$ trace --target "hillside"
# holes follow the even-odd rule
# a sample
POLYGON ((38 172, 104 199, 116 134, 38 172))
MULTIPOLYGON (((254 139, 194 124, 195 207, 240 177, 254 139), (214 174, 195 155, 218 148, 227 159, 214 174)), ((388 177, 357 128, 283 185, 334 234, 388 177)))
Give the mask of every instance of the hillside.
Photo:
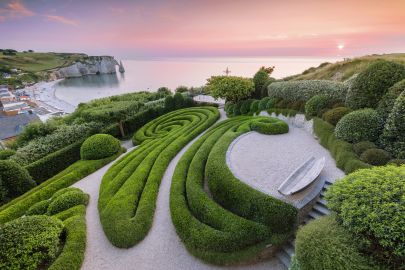
POLYGON ((340 81, 344 81, 348 79, 355 74, 359 73, 366 68, 371 63, 377 60, 381 59, 398 62, 404 64, 405 64, 405 53, 397 53, 395 54, 371 55, 348 59, 334 63, 323 63, 319 66, 310 68, 306 70, 301 74, 296 75, 284 78, 284 80, 305 80, 320 79, 340 81))

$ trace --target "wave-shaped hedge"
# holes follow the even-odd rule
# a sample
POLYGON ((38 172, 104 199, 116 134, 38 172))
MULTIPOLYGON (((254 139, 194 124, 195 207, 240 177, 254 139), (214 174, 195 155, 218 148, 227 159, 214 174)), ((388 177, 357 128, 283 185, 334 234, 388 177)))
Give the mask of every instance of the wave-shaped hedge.
POLYGON ((131 247, 143 239, 148 232, 152 224, 160 182, 169 163, 182 148, 200 133, 212 125, 219 117, 218 109, 211 107, 195 107, 175 111, 164 115, 146 124, 134 136, 132 141, 139 146, 125 157, 113 165, 104 176, 101 185, 98 205, 102 226, 107 237, 115 246, 125 248, 131 247))
POLYGON ((170 207, 172 219, 178 234, 190 253, 203 260, 212 263, 222 265, 232 264, 256 260, 269 245, 279 245, 290 236, 295 226, 297 211, 293 206, 258 191, 245 184, 235 177, 226 165, 226 152, 233 140, 239 136, 258 127, 262 130, 265 123, 267 123, 266 134, 279 134, 283 121, 265 117, 256 117, 240 116, 223 121, 212 128, 192 145, 182 157, 177 165, 173 176, 170 197, 170 207), (209 191, 205 189, 205 180, 207 180, 209 191))

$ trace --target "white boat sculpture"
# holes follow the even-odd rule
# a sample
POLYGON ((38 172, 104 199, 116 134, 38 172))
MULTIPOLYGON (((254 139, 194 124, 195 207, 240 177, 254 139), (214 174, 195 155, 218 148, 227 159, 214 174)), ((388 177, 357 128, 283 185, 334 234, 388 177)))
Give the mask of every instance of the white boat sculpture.
POLYGON ((296 193, 304 189, 316 180, 319 175, 324 167, 326 159, 323 157, 317 160, 315 157, 311 157, 305 162, 300 166, 292 173, 287 178, 279 187, 278 190, 281 194, 286 195, 291 195, 296 193))

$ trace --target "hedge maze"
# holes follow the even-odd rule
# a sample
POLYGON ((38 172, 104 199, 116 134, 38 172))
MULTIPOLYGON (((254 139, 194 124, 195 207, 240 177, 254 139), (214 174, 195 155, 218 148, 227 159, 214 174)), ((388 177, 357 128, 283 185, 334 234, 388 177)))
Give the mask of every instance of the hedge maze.
POLYGON ((260 117, 239 116, 223 121, 210 129, 189 148, 180 160, 173 175, 170 198, 170 207, 172 219, 178 234, 190 253, 203 260, 212 263, 222 265, 234 264, 257 260, 262 256, 262 252, 271 244, 276 246, 286 240, 292 234, 296 221, 297 209, 290 205, 256 190, 243 183, 235 177, 226 165, 226 151, 233 140, 242 134, 254 130, 268 134, 279 134, 288 132, 288 125, 280 120, 274 118, 260 117))
POLYGON ((134 143, 139 145, 136 149, 114 164, 103 177, 100 189, 98 205, 102 226, 107 237, 113 245, 123 248, 131 247, 143 239, 147 234, 152 224, 160 182, 170 162, 182 148, 200 133, 215 123, 219 117, 218 109, 211 107, 195 107, 171 112, 151 121, 137 131, 133 138, 134 143))

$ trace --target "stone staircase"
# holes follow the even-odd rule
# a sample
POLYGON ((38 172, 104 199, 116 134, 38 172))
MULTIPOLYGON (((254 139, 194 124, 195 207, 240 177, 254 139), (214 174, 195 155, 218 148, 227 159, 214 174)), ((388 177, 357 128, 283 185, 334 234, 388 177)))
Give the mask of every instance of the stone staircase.
MULTIPOLYGON (((326 201, 324 200, 324 196, 325 192, 333 183, 326 181, 324 185, 320 194, 320 197, 312 209, 308 214, 303 223, 303 225, 314 219, 316 219, 325 215, 328 215, 330 212, 326 205, 326 201)), ((292 239, 282 246, 280 251, 276 253, 276 256, 287 269, 290 267, 292 257, 295 251, 295 239, 292 239)))

